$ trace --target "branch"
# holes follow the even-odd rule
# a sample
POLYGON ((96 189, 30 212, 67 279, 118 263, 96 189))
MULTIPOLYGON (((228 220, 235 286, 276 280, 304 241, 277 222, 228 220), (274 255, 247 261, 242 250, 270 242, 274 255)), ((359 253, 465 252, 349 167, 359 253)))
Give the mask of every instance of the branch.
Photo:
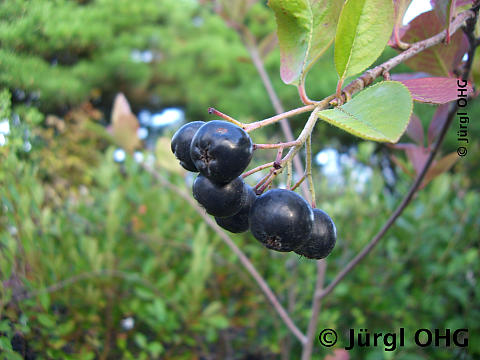
POLYGON ((325 274, 326 270, 326 262, 324 259, 317 261, 317 278, 315 286, 313 299, 312 304, 312 312, 308 326, 307 335, 307 342, 303 346, 301 360, 310 360, 311 358, 316 331, 321 305, 321 298, 317 294, 321 293, 324 283, 325 274))
MULTIPOLYGON (((442 128, 438 139, 421 171, 403 199, 384 225, 380 230, 356 257, 355 256, 322 292, 318 294, 318 298, 321 299, 328 295, 351 270, 367 256, 383 237, 388 230, 395 222, 410 202, 414 195, 421 185, 423 180, 431 165, 445 137, 446 133, 452 122, 458 109, 458 105, 455 101, 451 106, 446 120, 442 128)), ((463 21, 467 20, 467 35, 470 45, 467 62, 466 62, 462 76, 463 81, 467 81, 472 67, 476 43, 473 35, 473 31, 477 18, 477 14, 470 11, 466 11, 458 16, 471 12, 474 16, 462 17, 463 21)), ((458 29, 457 25, 452 33, 458 29)))
POLYGON ((193 200, 191 196, 184 191, 173 184, 149 166, 143 163, 142 168, 153 176, 161 184, 180 196, 189 203, 192 207, 238 257, 244 268, 248 271, 260 288, 282 320, 292 333, 302 344, 306 342, 306 337, 298 328, 290 317, 266 282, 248 258, 236 245, 233 241, 199 205, 193 200))

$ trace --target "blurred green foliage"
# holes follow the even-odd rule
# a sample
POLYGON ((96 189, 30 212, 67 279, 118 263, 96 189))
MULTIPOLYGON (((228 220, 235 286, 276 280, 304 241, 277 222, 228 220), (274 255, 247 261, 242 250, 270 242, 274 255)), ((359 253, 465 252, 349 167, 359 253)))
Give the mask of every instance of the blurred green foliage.
MULTIPOLYGON (((50 138, 47 146, 40 140, 47 135, 42 129, 32 151, 24 152, 21 127, 29 123, 21 116, 19 124, 13 126, 6 146, 0 148, 0 210, 0 276, 2 280, 0 295, 0 348, 8 359, 19 359, 10 342, 23 344, 22 352, 52 359, 143 358, 187 359, 235 356, 239 358, 276 356, 288 342, 293 346, 289 351, 291 358, 299 358, 300 348, 237 259, 196 213, 177 193, 160 186, 130 158, 123 164, 114 163, 111 148, 101 153, 102 142, 89 143, 83 155, 70 152, 78 145, 73 141, 65 142, 61 136, 50 138), (45 158, 55 158, 60 145, 68 156, 95 157, 96 161, 73 172, 51 173, 45 158), (69 185, 56 192, 56 175, 69 185), (88 186, 78 183, 78 178, 87 180, 88 186)), ((373 331, 396 331, 403 326, 410 335, 418 328, 468 328, 471 335, 479 332, 480 310, 472 305, 479 296, 476 275, 479 271, 478 245, 480 194, 467 189, 464 174, 452 175, 444 174, 421 192, 376 250, 325 299, 319 321, 320 327, 336 328, 344 341, 350 328, 367 328, 373 331)), ((339 231, 338 245, 328 261, 327 282, 360 250, 384 221, 406 189, 407 179, 401 178, 393 194, 386 191, 378 170, 362 192, 358 192, 353 181, 336 188, 323 179, 318 181, 319 205, 333 216, 339 231)), ((290 310, 292 316, 303 329, 307 325, 316 269, 315 263, 292 254, 273 254, 247 235, 233 237, 290 310)), ((398 359, 449 359, 463 351, 455 348, 418 348, 407 340, 406 346, 395 353, 398 359)), ((352 358, 391 359, 381 348, 363 348, 351 353, 352 358)), ((159 168, 160 173, 179 188, 188 191, 184 176, 159 168)), ((465 359, 472 359, 480 354, 479 343, 472 338, 465 359)), ((95 119, 77 111, 74 120, 95 123, 95 119)), ((80 125, 75 131, 81 139, 92 128, 80 125)), ((362 158, 369 158, 374 147, 362 146, 362 158)), ((327 353, 316 343, 315 356, 327 353)), ((8 104, 8 93, 1 95, 2 104, 8 104)), ((8 107, 3 106, 4 115, 9 113, 8 107)))
MULTIPOLYGON (((0 93, 0 120, 7 119, 11 127, 5 146, 0 146, 0 353, 7 359, 33 358, 58 359, 117 359, 278 358, 281 353, 296 360, 302 350, 242 266, 217 235, 177 193, 159 185, 130 158, 123 164, 114 163, 109 138, 102 126, 115 92, 123 91, 137 110, 142 107, 155 109, 170 105, 184 106, 189 120, 205 120, 207 106, 214 106, 244 121, 272 116, 272 106, 239 38, 209 7, 190 0, 90 0, 9 0, 0 3, 0 87, 7 88, 0 93), (138 61, 138 55, 149 50, 152 62, 138 61), (104 115, 86 101, 94 102, 104 115), (12 351, 12 343, 23 355, 12 351)), ((409 341, 394 353, 384 352, 382 347, 357 349, 351 353, 351 359, 384 360, 452 359, 474 359, 480 356, 480 321, 478 276, 480 269, 478 247, 480 196, 473 187, 478 185, 479 125, 472 121, 468 156, 421 191, 380 244, 323 302, 318 327, 338 329, 340 339, 346 341, 349 328, 391 333, 402 326, 410 336, 417 328, 469 328, 469 351, 457 348, 417 348, 409 341)), ((336 187, 316 171, 318 204, 334 218, 339 232, 338 245, 328 260, 327 283, 370 240, 396 206, 411 180, 400 173, 394 189, 387 190, 380 169, 374 167, 373 177, 363 191, 357 191, 353 176, 346 174, 347 183, 336 187)), ((302 330, 307 327, 316 270, 315 263, 292 254, 276 254, 265 249, 249 235, 233 237, 278 295, 302 330)), ((306 87, 311 98, 319 99, 334 91, 336 80, 331 49, 310 72, 306 87)), ((259 41, 274 30, 274 17, 262 1, 252 8, 246 21, 259 41)), ((295 88, 280 83, 278 50, 264 60, 286 109, 300 105, 295 88)), ((320 124, 315 131, 315 151, 327 145, 345 147, 358 140, 335 128, 320 124)), ((164 156, 159 164, 160 173, 179 188, 188 192, 190 179, 164 156)), ((358 159, 372 167, 373 143, 359 143, 358 159)), ((426 129, 435 108, 428 105, 415 105, 426 129)), ((281 138, 270 129, 255 136, 259 143, 281 138)), ((456 149, 454 126, 447 137, 445 153, 456 149)), ((469 112, 472 119, 480 114, 479 103, 472 102, 469 112)), ((328 352, 315 342, 314 357, 321 358, 328 352)), ((160 139, 157 151, 169 152, 167 139, 160 139)), ((299 116, 291 122, 298 132, 304 116, 299 116)), ((387 50, 380 62, 393 54, 387 50)))

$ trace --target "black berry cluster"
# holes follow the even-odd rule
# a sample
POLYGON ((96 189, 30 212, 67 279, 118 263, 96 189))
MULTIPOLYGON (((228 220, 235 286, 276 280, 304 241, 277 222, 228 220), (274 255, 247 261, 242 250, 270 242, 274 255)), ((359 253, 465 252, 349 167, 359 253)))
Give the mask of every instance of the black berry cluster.
POLYGON ((314 209, 299 195, 293 191, 282 189, 272 189, 259 196, 255 192, 240 176, 249 164, 253 154, 253 144, 251 138, 243 129, 227 121, 215 120, 210 122, 192 122, 183 126, 174 134, 171 144, 172 151, 186 170, 200 173, 193 182, 193 196, 216 221, 219 226, 233 233, 240 233, 250 230, 256 239, 269 249, 284 252, 293 251, 310 259, 320 259, 329 255, 335 245, 336 239, 336 228, 331 218, 322 210, 314 209))

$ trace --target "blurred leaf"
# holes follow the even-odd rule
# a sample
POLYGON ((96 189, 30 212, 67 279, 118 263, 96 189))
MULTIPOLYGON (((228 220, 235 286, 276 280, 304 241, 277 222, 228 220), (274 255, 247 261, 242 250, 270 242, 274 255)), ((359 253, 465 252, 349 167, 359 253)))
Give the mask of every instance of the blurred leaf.
POLYGON ((301 0, 297 1, 277 0, 269 0, 268 4, 275 13, 277 24, 277 31, 281 55, 281 66, 280 71, 282 80, 287 84, 302 82, 310 68, 315 62, 326 50, 330 45, 334 38, 337 20, 342 4, 342 0, 301 0))
POLYGON ((155 156, 157 164, 169 172, 175 173, 180 175, 185 173, 185 172, 174 155, 171 150, 171 139, 163 136, 158 138, 156 143, 155 150, 155 156))
POLYGON ((137 135, 137 131, 139 127, 138 121, 135 115, 131 111, 129 103, 123 94, 119 92, 114 101, 111 119, 111 132, 114 139, 117 144, 129 153, 133 153, 134 149, 138 148, 141 142, 137 135))
POLYGON ((422 124, 418 116, 413 113, 412 114, 409 123, 406 130, 406 134, 413 140, 418 144, 423 145, 424 143, 424 132, 422 124))
POLYGON ((335 48, 334 59, 337 72, 341 80, 359 73, 364 70, 374 62, 380 55, 384 49, 392 33, 394 21, 394 9, 392 0, 346 0, 339 19, 335 39, 335 48))
POLYGON ((428 133, 428 147, 432 144, 439 134, 447 119, 449 108, 449 104, 444 104, 437 107, 437 109, 434 114, 429 126, 428 133))
POLYGON ((158 342, 152 342, 148 344, 148 350, 150 354, 153 358, 156 358, 164 352, 164 348, 162 344, 158 342))
POLYGON ((148 341, 146 336, 144 334, 140 333, 136 333, 135 336, 135 342, 141 349, 145 349, 147 346, 148 341))
POLYGON ((413 104, 411 96, 407 88, 402 83, 391 81, 384 81, 365 89, 356 95, 354 98, 343 105, 332 109, 320 111, 318 117, 356 136, 370 140, 388 142, 397 142, 407 127, 412 110, 413 104), (395 103, 390 100, 395 98, 395 103))
POLYGON ((441 174, 448 171, 455 164, 459 158, 458 152, 453 152, 434 162, 427 172, 423 181, 421 188, 425 187, 428 183, 441 174))
MULTIPOLYGON (((460 63, 464 55, 468 49, 468 43, 462 31, 457 31, 451 38, 450 44, 446 45, 442 43, 425 50, 405 62, 408 66, 417 71, 423 71, 436 76, 443 76, 450 77, 453 71, 460 63)), ((411 21, 409 28, 403 38, 404 41, 412 43, 424 40, 442 31, 443 27, 440 21, 433 10, 421 14, 411 21)))
MULTIPOLYGON (((401 81, 411 92, 413 100, 426 103, 438 104, 442 104, 457 100, 458 96, 458 87, 456 78, 436 77, 431 78, 424 78, 405 80, 401 81)), ((467 91, 463 94, 468 96, 472 94, 473 90, 471 83, 467 83, 467 91)))
POLYGON ((49 311, 48 310, 50 306, 50 296, 48 292, 47 292, 44 291, 39 293, 38 298, 42 306, 45 311, 49 311))
POLYGON ((41 325, 46 327, 48 328, 52 328, 56 327, 56 322, 54 318, 50 315, 49 314, 41 313, 42 314, 38 314, 37 319, 41 325))
POLYGON ((418 175, 422 169, 430 153, 427 148, 425 148, 422 146, 412 146, 406 149, 405 150, 407 155, 415 170, 415 173, 418 175))

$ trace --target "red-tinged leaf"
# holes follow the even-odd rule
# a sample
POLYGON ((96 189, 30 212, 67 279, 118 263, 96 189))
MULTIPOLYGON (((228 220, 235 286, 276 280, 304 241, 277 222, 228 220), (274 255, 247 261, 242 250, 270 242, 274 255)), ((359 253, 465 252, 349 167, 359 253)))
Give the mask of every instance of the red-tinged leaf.
MULTIPOLYGON (((456 100, 458 96, 457 91, 458 87, 457 83, 457 79, 453 78, 438 77, 423 78, 406 80, 401 81, 410 91, 414 100, 419 102, 435 104, 444 104, 456 100)), ((473 87, 469 82, 467 85, 467 95, 471 95, 473 92, 473 87)))
POLYGON ((428 146, 430 146, 439 134, 447 119, 449 108, 449 104, 445 104, 439 106, 434 114, 429 126, 427 138, 428 146))
POLYGON ((400 81, 429 77, 429 74, 428 74, 424 72, 415 72, 413 73, 403 73, 391 74, 391 80, 400 81))
POLYGON ((436 177, 445 172, 449 171, 450 169, 456 162, 459 158, 458 152, 453 152, 441 159, 433 163, 427 172, 420 188, 420 189, 424 187, 431 181, 436 177))
MULTIPOLYGON (((416 71, 423 71, 435 76, 450 76, 453 71, 460 63, 463 56, 468 50, 468 42, 462 31, 458 31, 451 36, 451 40, 449 46, 442 43, 427 49, 410 59, 406 61, 406 64, 416 71)), ((426 39, 435 35, 443 30, 443 26, 433 10, 421 14, 410 22, 410 27, 402 40, 406 42, 412 43, 426 39)))
POLYGON ((424 132, 423 127, 420 120, 413 112, 406 130, 406 134, 413 140, 418 144, 423 146, 424 142, 424 132))
POLYGON ((412 164, 414 168, 416 174, 418 175, 422 169, 429 155, 429 153, 428 149, 427 149, 422 146, 415 146, 409 148, 405 150, 406 153, 408 158, 412 164))
POLYGON ((394 144, 386 144, 391 148, 397 149, 399 150, 403 150, 412 149, 418 147, 418 145, 411 143, 398 143, 394 144))
POLYGON ((350 358, 349 353, 347 350, 343 349, 335 349, 332 354, 327 355, 324 359, 325 360, 349 360, 350 358))
POLYGON ((450 24, 454 16, 455 12, 456 4, 456 0, 431 0, 431 4, 439 19, 443 26, 446 26, 447 35, 445 40, 447 44, 450 42, 450 24))

